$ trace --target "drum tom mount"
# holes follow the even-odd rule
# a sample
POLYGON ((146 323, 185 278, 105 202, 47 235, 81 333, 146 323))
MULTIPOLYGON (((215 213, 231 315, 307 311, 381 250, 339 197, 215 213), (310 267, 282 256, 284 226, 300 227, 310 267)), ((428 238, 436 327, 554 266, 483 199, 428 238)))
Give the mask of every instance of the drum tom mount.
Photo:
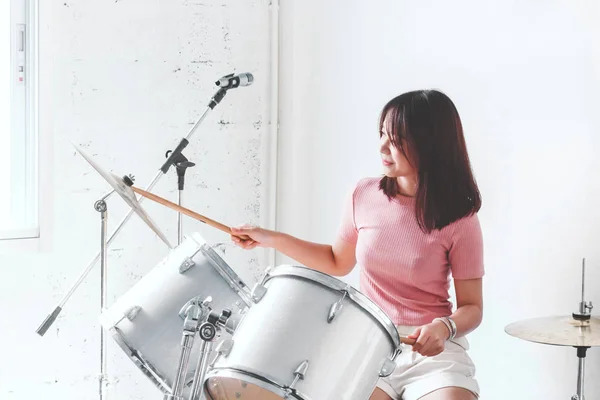
MULTIPOLYGON (((184 305, 179 314, 183 321, 181 351, 172 394, 165 394, 162 400, 186 400, 183 395, 184 385, 186 386, 185 378, 188 369, 190 354, 197 336, 202 340, 200 351, 193 379, 189 400, 200 400, 202 386, 206 373, 210 367, 208 359, 213 348, 213 344, 219 336, 221 329, 225 329, 228 333, 233 334, 238 322, 236 318, 232 318, 232 312, 228 309, 224 309, 219 313, 211 309, 212 298, 210 296, 202 300, 196 297, 184 305)), ((212 363, 216 362, 221 355, 227 355, 232 346, 232 342, 229 338, 219 343, 216 356, 212 363)))

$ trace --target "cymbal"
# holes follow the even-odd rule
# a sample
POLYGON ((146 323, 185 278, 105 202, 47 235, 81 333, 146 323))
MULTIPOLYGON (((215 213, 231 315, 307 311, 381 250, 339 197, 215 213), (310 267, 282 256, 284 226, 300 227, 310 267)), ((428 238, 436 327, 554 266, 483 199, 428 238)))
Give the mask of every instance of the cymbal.
POLYGON ((505 328, 505 332, 512 336, 529 341, 539 343, 553 345, 581 347, 585 347, 600 346, 600 318, 592 316, 589 320, 585 321, 576 320, 571 316, 553 316, 524 320, 509 324, 505 328))
POLYGON ((77 151, 110 185, 147 225, 151 230, 155 232, 162 241, 171 249, 173 248, 167 238, 157 226, 144 209, 140 205, 135 194, 131 188, 125 184, 122 178, 113 173, 107 171, 101 167, 88 155, 78 146, 73 143, 72 144, 77 151))

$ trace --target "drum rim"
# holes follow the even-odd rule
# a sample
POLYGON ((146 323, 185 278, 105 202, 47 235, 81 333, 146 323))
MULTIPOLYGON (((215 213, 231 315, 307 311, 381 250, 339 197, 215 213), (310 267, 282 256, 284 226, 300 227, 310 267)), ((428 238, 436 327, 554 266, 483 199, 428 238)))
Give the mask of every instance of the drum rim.
POLYGON ((195 232, 189 236, 199 245, 198 250, 206 257, 221 276, 238 295, 246 305, 249 308, 252 304, 251 291, 250 289, 241 278, 229 265, 202 236, 197 232, 195 232))
MULTIPOLYGON (((242 380, 245 382, 253 384, 274 394, 283 398, 287 393, 283 388, 283 386, 269 379, 262 376, 258 373, 245 369, 241 369, 229 367, 218 367, 208 371, 203 383, 204 391, 207 396, 211 396, 207 391, 210 378, 220 377, 238 379, 242 380)), ((311 398, 296 390, 288 395, 297 400, 312 400, 311 398)))
POLYGON ((262 283, 264 285, 271 279, 278 276, 297 276, 311 280, 338 291, 347 291, 348 297, 367 312, 373 316, 384 328, 388 333, 396 349, 401 347, 400 337, 395 325, 380 307, 367 297, 352 286, 334 277, 314 269, 303 266, 287 264, 283 264, 273 268, 267 272, 262 283))
POLYGON ((151 382, 165 394, 172 394, 172 388, 168 378, 164 376, 158 370, 152 363, 148 361, 140 351, 133 348, 127 341, 116 326, 113 326, 108 329, 113 339, 124 352, 125 354, 143 374, 151 380, 151 382), (133 355, 137 353, 137 357, 133 355))

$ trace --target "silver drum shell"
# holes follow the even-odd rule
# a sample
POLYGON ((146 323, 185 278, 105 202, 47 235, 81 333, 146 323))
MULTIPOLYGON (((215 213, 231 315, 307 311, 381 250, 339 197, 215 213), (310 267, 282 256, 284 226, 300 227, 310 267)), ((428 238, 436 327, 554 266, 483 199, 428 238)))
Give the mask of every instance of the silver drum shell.
POLYGON ((280 266, 269 272, 263 280, 264 294, 250 309, 238 324, 233 336, 233 345, 228 355, 221 355, 206 376, 204 389, 208 399, 222 400, 227 397, 211 397, 211 393, 218 393, 218 382, 244 381, 236 391, 235 398, 258 399, 251 394, 252 384, 266 389, 282 398, 287 393, 293 398, 305 400, 367 400, 373 391, 385 365, 394 360, 400 348, 400 341, 396 328, 380 308, 356 290, 335 278, 304 267, 292 266, 280 266), (308 362, 305 377, 297 381, 292 390, 287 390, 294 381, 294 373, 304 361, 308 362), (341 300, 342 306, 330 323, 328 319, 333 305, 341 300))
MULTIPOLYGON (((234 318, 240 318, 251 304, 250 290, 231 268, 199 234, 195 233, 187 237, 156 266, 123 295, 110 307, 102 312, 100 319, 101 324, 110 334, 114 340, 131 360, 163 393, 171 394, 181 351, 182 331, 184 319, 179 315, 183 307, 194 298, 204 299, 209 296, 213 298, 210 307, 217 313, 226 308, 232 310, 234 318)), ((200 348, 201 340, 197 335, 190 356, 185 383, 185 394, 189 393, 200 348)), ((232 336, 222 330, 217 343, 232 336)))

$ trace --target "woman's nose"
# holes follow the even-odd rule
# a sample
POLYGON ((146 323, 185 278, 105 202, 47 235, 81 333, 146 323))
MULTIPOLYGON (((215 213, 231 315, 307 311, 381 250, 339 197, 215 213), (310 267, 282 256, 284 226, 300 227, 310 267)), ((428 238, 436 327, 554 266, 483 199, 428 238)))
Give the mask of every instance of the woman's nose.
POLYGON ((382 153, 389 154, 390 152, 389 146, 390 142, 388 137, 385 134, 381 136, 380 147, 381 154, 382 153))

